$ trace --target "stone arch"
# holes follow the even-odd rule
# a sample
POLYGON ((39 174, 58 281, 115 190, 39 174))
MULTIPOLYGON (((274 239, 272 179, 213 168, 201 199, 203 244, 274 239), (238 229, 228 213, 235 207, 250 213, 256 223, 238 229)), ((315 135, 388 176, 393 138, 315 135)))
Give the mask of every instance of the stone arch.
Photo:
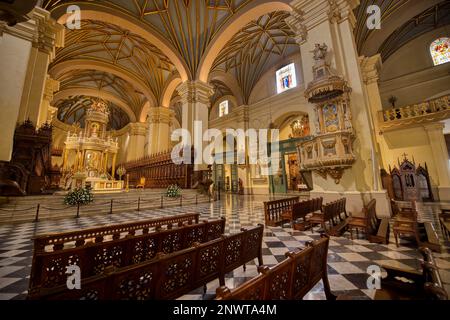
POLYGON ((208 47, 200 65, 198 70, 197 79, 204 82, 207 82, 211 68, 216 58, 221 51, 232 37, 247 24, 265 14, 276 11, 292 11, 292 7, 287 3, 279 1, 255 0, 243 10, 234 15, 230 20, 227 27, 222 29, 208 47))
POLYGON ((62 62, 54 66, 49 70, 49 74, 55 79, 59 79, 65 73, 69 71, 76 70, 96 70, 105 72, 110 73, 121 78, 126 81, 133 85, 136 89, 140 90, 144 95, 153 105, 157 105, 157 100, 154 95, 142 81, 134 76, 133 74, 122 68, 105 62, 95 60, 81 59, 75 59, 62 62))
POLYGON ((113 103, 122 109, 128 116, 131 122, 136 122, 136 115, 128 105, 121 99, 115 95, 111 93, 105 91, 101 91, 91 88, 73 88, 69 89, 63 90, 55 94, 52 104, 59 100, 67 98, 71 96, 80 96, 78 95, 98 97, 109 102, 113 103))
POLYGON ((171 100, 175 91, 179 85, 183 82, 181 78, 177 75, 176 76, 172 76, 167 82, 162 95, 161 97, 161 101, 160 105, 169 108, 170 106, 171 100))
POLYGON ((290 120, 294 120, 297 117, 304 116, 308 115, 308 113, 300 111, 296 111, 294 112, 290 112, 284 113, 276 118, 274 122, 273 120, 273 123, 276 129, 280 129, 287 125, 287 123, 288 125, 290 120))
POLYGON ((230 89, 234 96, 237 104, 236 107, 244 104, 243 99, 241 92, 241 90, 234 76, 221 70, 215 70, 209 74, 208 83, 213 80, 217 80, 221 82, 227 86, 230 89))
POLYGON ((147 121, 147 117, 150 111, 151 105, 150 107, 150 102, 146 102, 143 106, 141 110, 141 112, 139 116, 139 120, 141 123, 145 123, 147 121))
MULTIPOLYGON (((153 30, 151 28, 134 17, 120 11, 93 3, 84 3, 79 5, 82 10, 81 18, 84 20, 96 20, 116 25, 128 30, 142 37, 161 50, 172 62, 179 73, 183 82, 192 78, 184 61, 178 52, 171 45, 167 43, 163 37, 153 30)), ((54 9, 52 12, 52 16, 61 24, 65 24, 67 21, 69 16, 66 11, 67 3, 66 5, 62 4, 54 9)))

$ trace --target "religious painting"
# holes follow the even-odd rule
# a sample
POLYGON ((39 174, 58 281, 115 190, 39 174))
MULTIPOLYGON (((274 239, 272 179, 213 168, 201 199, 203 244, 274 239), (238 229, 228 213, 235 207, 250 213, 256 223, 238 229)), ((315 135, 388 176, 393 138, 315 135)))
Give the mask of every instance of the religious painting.
POLYGON ((336 104, 328 104, 323 107, 323 114, 325 127, 327 132, 334 132, 338 131, 339 127, 338 108, 336 104))

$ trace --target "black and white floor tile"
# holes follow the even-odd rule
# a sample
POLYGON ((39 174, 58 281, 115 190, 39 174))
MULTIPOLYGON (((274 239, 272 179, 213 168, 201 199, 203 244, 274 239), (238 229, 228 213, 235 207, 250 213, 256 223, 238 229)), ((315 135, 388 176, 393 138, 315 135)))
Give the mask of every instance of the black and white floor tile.
MULTIPOLYGON (((202 219, 227 217, 226 233, 239 232, 241 228, 254 226, 264 222, 262 201, 251 197, 227 196, 219 202, 191 206, 108 215, 32 223, 0 225, 0 300, 22 299, 26 297, 33 250, 32 239, 35 235, 128 222, 162 216, 189 213, 200 213, 202 219)), ((367 289, 368 267, 374 265, 388 265, 406 269, 420 269, 420 256, 414 244, 403 240, 398 249, 391 239, 390 245, 371 244, 363 239, 350 240, 348 233, 340 238, 334 237, 330 242, 328 261, 328 272, 332 291, 336 294, 347 294, 362 299, 370 299, 373 295, 373 291, 367 289)), ((320 233, 310 231, 302 232, 293 230, 288 227, 266 228, 263 244, 263 259, 265 265, 272 266, 285 259, 284 254, 288 251, 303 247, 306 242, 318 239, 320 233)), ((248 265, 246 271, 240 268, 227 275, 226 285, 232 289, 257 275, 257 265, 253 263, 248 265)), ((450 288, 450 254, 447 245, 442 253, 435 255, 443 279, 449 292, 450 288)), ((180 299, 198 300, 214 298, 216 289, 219 285, 218 280, 208 284, 208 292, 204 296, 202 287, 180 299)), ((306 299, 325 299, 321 282, 307 295, 306 299)))

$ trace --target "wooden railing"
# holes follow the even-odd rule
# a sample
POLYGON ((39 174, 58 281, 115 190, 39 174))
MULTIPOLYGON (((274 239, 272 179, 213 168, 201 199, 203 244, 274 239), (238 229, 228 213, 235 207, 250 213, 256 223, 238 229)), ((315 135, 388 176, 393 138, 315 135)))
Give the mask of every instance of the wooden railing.
POLYGON ((379 112, 379 122, 381 130, 387 130, 405 126, 423 123, 443 120, 450 117, 450 96, 445 96, 418 104, 384 110, 379 112))
POLYGON ((68 290, 66 285, 46 290, 42 290, 37 294, 29 294, 28 299, 65 300, 161 300, 175 299, 205 285, 218 278, 221 286, 225 285, 225 274, 257 258, 260 265, 262 264, 262 242, 264 227, 260 226, 202 244, 196 244, 191 248, 169 254, 159 253, 155 259, 125 268, 110 268, 101 274, 87 278, 81 281, 81 290, 68 290))

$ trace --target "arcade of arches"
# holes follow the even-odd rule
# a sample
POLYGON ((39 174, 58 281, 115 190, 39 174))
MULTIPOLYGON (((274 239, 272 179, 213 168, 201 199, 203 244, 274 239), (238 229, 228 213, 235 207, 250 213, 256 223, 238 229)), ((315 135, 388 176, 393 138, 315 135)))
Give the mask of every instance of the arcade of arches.
MULTIPOLYGON (((195 164, 186 169, 181 184, 184 189, 195 188, 206 179, 212 179, 217 192, 233 194, 237 197, 258 196, 264 199, 285 195, 307 195, 312 198, 323 197, 325 203, 346 197, 348 212, 357 213, 374 198, 379 219, 392 217, 391 199, 443 202, 450 201, 450 110, 450 0, 302 0, 126 1, 40 0, 34 8, 21 8, 22 16, 1 15, 0 30, 0 197, 67 191, 91 181, 91 186, 103 192, 141 187, 162 189, 178 181, 146 169, 144 164, 169 154, 178 142, 171 139, 172 132, 181 128, 194 132, 194 123, 202 122, 202 135, 208 128, 221 130, 279 129, 279 171, 265 175, 259 163, 249 163, 248 153, 243 164, 195 164), (44 139, 46 129, 52 132, 48 144, 33 156, 32 168, 20 164, 22 153, 18 141, 26 134, 44 139), (381 9, 381 29, 368 29, 367 6, 377 4, 381 9), (77 11, 67 11, 73 4, 81 9, 77 26, 77 11), (123 181, 119 168, 129 174, 128 181, 123 181), (113 185, 101 181, 121 181, 113 185)), ((224 148, 216 151, 225 155, 238 148, 224 138, 224 148)))

